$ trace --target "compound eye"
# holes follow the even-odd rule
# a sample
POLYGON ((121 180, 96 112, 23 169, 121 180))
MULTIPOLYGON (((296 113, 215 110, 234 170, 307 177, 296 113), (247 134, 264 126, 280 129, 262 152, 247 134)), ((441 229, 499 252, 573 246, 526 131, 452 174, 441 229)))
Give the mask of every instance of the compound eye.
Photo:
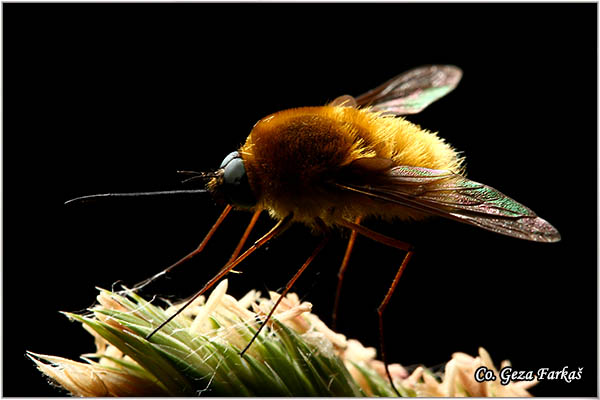
POLYGON ((243 159, 240 156, 238 152, 231 152, 223 161, 220 168, 224 170, 223 175, 223 186, 225 197, 231 204, 243 207, 252 207, 257 203, 249 183, 243 159))
POLYGON ((227 155, 223 160, 219 168, 222 169, 226 167, 230 162, 232 160, 235 158, 240 158, 239 152, 235 151, 227 155))

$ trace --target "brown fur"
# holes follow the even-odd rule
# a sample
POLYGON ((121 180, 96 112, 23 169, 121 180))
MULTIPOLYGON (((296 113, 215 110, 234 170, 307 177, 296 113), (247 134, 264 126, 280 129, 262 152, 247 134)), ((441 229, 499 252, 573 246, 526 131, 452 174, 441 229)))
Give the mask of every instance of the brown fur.
POLYGON ((454 149, 435 134, 424 130, 402 118, 387 116, 364 109, 336 106, 298 108, 282 111, 263 118, 255 126, 240 150, 251 187, 258 201, 257 207, 268 209, 273 217, 280 219, 293 212, 295 220, 310 224, 319 216, 328 224, 335 224, 336 219, 373 215, 385 218, 418 218, 423 216, 399 206, 384 205, 375 200, 337 190, 330 183, 341 170, 357 159, 375 157, 392 160, 394 165, 406 165, 462 172, 462 160, 454 149))

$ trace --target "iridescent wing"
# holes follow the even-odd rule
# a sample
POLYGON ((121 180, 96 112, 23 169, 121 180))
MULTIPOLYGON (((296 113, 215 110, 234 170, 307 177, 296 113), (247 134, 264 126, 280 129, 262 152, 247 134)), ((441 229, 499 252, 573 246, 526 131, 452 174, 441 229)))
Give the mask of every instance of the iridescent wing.
POLYGON ((340 96, 329 105, 364 106, 369 106, 376 111, 382 111, 398 115, 416 114, 433 102, 444 96, 456 87, 462 76, 462 72, 458 67, 445 65, 432 65, 412 69, 395 77, 376 88, 355 98, 348 95, 340 96))
POLYGON ((369 179, 348 179, 356 174, 346 174, 346 181, 342 180, 335 185, 340 188, 384 201, 393 203, 425 213, 444 217, 502 234, 523 239, 542 242, 555 242, 560 240, 560 235, 556 229, 546 221, 537 216, 533 211, 491 187, 473 181, 447 170, 436 170, 418 167, 404 166, 397 166, 374 173, 372 169, 369 179))

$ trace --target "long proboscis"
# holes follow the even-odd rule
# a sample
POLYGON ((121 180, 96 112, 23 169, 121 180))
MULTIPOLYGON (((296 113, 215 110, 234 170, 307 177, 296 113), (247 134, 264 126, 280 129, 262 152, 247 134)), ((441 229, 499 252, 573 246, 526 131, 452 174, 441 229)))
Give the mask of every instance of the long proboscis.
POLYGON ((116 193, 108 193, 89 195, 83 196, 68 200, 64 204, 66 205, 91 202, 111 198, 128 198, 151 197, 170 196, 174 195, 179 196, 195 195, 207 193, 208 189, 192 189, 188 190, 157 191, 149 192, 116 193))

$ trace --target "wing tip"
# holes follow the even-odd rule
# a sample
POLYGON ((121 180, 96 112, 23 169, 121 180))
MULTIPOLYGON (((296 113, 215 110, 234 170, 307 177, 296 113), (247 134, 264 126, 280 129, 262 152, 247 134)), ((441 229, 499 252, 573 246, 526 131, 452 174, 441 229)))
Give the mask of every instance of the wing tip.
POLYGON ((449 64, 445 64, 447 65, 440 65, 439 67, 445 71, 445 72, 448 76, 449 83, 454 87, 456 87, 460 81, 463 75, 463 72, 461 68, 457 66, 449 64))
POLYGON ((532 236, 532 241, 551 243, 555 243, 561 241, 562 237, 557 229, 545 220, 537 216, 533 221, 533 225, 535 226, 536 230, 534 236, 532 236))

